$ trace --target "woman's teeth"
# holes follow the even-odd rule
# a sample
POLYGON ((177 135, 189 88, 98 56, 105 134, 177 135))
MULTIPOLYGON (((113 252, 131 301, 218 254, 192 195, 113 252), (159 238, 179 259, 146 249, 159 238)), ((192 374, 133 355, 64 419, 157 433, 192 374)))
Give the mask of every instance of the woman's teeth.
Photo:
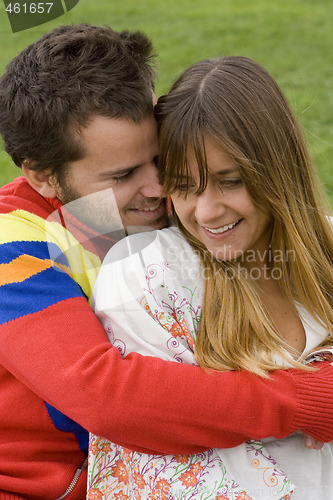
POLYGON ((214 229, 206 227, 205 228, 205 229, 213 234, 221 234, 227 231, 228 230, 233 228, 239 221, 238 219, 236 222, 226 225, 220 228, 214 229))

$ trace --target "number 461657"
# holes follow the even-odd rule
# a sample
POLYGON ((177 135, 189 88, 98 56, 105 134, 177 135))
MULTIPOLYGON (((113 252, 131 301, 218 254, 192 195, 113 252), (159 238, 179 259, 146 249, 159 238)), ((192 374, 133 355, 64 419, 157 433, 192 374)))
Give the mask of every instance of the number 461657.
POLYGON ((22 4, 18 3, 9 3, 7 7, 6 6, 6 11, 12 14, 28 13, 33 14, 37 13, 41 14, 45 13, 49 13, 53 5, 53 2, 45 3, 47 2, 42 2, 40 3, 31 3, 27 4, 27 3, 22 4))

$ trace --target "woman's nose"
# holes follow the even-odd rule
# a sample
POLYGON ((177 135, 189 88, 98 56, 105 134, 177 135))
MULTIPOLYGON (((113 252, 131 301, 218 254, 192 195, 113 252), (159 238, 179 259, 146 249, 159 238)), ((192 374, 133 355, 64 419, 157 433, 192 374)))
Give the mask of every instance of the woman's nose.
POLYGON ((225 214, 226 208, 223 199, 223 195, 221 191, 207 185, 207 186, 203 192, 197 196, 196 200, 196 204, 195 213, 196 219, 200 225, 204 225, 209 226, 209 223, 212 223, 219 218, 225 214))

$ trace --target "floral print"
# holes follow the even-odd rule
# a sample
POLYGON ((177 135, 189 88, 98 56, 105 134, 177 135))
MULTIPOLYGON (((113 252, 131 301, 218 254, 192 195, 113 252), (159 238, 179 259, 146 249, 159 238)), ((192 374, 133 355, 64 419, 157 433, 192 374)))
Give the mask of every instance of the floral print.
POLYGON ((90 456, 88 486, 88 500, 103 498, 105 500, 126 498, 137 499, 145 498, 163 500, 171 499, 178 500, 225 498, 229 500, 245 499, 252 500, 251 496, 241 496, 245 493, 233 479, 229 477, 219 458, 211 451, 206 454, 187 456, 155 456, 145 455, 119 447, 115 445, 111 449, 108 441, 91 437, 91 449, 98 450, 96 454, 90 456), (217 473, 213 483, 208 484, 206 480, 215 466, 217 473))
MULTIPOLYGON (((102 499, 106 500, 117 499, 128 499, 185 500, 195 499, 210 500, 216 499, 235 500, 254 500, 228 473, 219 456, 212 450, 206 453, 188 456, 168 456, 144 455, 112 444, 108 441, 92 435, 90 445, 90 450, 94 450, 94 454, 90 453, 89 464, 88 491, 87 500, 102 499)), ((268 469, 265 457, 258 453, 252 463, 255 468, 261 468, 264 472, 263 476, 267 473, 268 469)), ((284 480, 282 490, 289 493, 285 496, 279 498, 283 499, 291 498, 290 482, 284 480)), ((254 442, 252 447, 248 443, 250 450, 262 451, 263 447, 258 442, 254 442)), ((270 469, 271 477, 281 474, 273 465, 270 469)))

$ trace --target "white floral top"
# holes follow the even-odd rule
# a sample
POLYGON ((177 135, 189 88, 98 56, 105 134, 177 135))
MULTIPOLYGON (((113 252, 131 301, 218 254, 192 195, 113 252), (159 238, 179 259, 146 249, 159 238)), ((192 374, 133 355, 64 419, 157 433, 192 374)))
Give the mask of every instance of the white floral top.
MULTIPOLYGON (((193 349, 200 319, 203 288, 200 263, 196 254, 175 227, 131 236, 118 243, 107 255, 97 280, 94 292, 93 305, 111 341, 124 356, 133 351, 173 361, 194 364, 193 349)), ((333 476, 333 459, 330 445, 325 445, 321 453, 305 449, 302 436, 294 436, 295 440, 302 443, 302 496, 297 496, 298 485, 281 469, 262 442, 250 441, 231 449, 212 449, 204 453, 189 456, 153 455, 143 454, 126 449, 97 436, 91 435, 90 440, 87 499, 113 499, 232 500, 262 500, 295 498, 305 500, 333 499, 333 479, 330 479, 331 492, 321 496, 307 496, 304 492, 311 470, 306 465, 307 457, 314 453, 319 464, 322 453, 329 468, 328 477, 333 476)), ((309 350, 319 344, 327 334, 318 324, 317 331, 312 331, 312 342, 307 346, 309 350)), ((293 460, 293 438, 284 444, 289 463, 293 460)), ((320 490, 323 475, 318 476, 314 480, 320 490)), ((271 439, 266 444, 283 442, 271 439)))

